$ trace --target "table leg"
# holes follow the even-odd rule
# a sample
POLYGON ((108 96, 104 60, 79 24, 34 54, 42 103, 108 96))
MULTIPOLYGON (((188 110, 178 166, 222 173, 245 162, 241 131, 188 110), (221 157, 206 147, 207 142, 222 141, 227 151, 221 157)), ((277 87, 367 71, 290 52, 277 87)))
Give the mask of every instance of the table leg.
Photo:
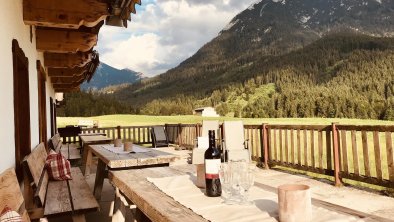
POLYGON ((99 157, 98 162, 96 176, 95 180, 94 189, 94 195, 97 200, 100 200, 101 198, 102 189, 105 176, 105 169, 106 165, 99 157))
POLYGON ((83 154, 85 167, 84 171, 84 175, 86 176, 90 175, 90 170, 92 159, 92 153, 88 145, 85 145, 84 148, 84 156, 83 154))
POLYGON ((137 222, 151 222, 151 220, 138 208, 136 208, 136 213, 135 218, 137 222))

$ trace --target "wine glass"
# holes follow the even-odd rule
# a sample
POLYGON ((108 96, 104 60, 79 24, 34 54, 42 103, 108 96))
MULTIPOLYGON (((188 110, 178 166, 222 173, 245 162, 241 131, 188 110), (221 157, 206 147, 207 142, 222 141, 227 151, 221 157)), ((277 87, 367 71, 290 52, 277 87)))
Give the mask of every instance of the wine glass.
POLYGON ((254 182, 254 174, 253 170, 248 167, 244 170, 244 171, 241 176, 241 181, 240 186, 243 190, 243 197, 241 203, 241 204, 246 205, 250 205, 255 204, 253 203, 255 202, 247 200, 249 199, 249 191, 252 186, 253 186, 254 182))
POLYGON ((222 163, 219 170, 219 178, 221 183, 222 193, 224 201, 224 203, 230 204, 231 198, 231 172, 230 167, 228 163, 222 163))

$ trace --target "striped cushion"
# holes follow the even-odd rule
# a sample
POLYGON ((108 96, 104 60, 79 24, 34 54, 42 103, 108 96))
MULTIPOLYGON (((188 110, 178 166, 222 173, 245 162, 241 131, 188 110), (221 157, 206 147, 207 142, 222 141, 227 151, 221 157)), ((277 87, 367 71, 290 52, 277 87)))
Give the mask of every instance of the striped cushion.
POLYGON ((0 222, 23 222, 22 218, 21 217, 17 212, 13 211, 12 210, 12 209, 6 206, 2 211, 0 215, 0 222))
POLYGON ((52 150, 51 150, 46 160, 46 168, 50 179, 55 180, 68 180, 72 179, 71 176, 71 168, 70 163, 61 153, 57 153, 52 150))

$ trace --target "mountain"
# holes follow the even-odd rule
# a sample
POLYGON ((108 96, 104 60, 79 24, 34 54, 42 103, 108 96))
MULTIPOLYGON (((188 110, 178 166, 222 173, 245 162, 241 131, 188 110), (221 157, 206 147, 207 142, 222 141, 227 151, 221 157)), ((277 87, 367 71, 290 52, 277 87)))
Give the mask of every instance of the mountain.
POLYGON ((89 83, 85 83, 81 85, 81 89, 84 90, 93 89, 98 90, 117 85, 124 84, 130 84, 139 81, 144 78, 143 74, 133 71, 129 69, 122 69, 120 70, 110 66, 102 62, 101 62, 96 71, 93 77, 89 83))
POLYGON ((231 113, 238 116, 305 117, 321 116, 328 117, 390 118, 394 101, 393 95, 394 89, 393 71, 394 1, 390 0, 263 0, 255 3, 232 19, 219 35, 178 66, 161 75, 130 86, 117 92, 117 98, 130 103, 149 114, 179 114, 190 113, 193 107, 204 105, 214 106, 223 114, 231 113))

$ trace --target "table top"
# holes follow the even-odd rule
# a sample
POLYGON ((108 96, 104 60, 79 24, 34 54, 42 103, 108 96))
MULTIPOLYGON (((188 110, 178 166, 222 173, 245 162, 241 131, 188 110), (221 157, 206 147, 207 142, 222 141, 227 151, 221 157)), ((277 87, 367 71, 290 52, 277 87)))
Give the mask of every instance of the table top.
POLYGON ((84 136, 80 136, 81 139, 84 144, 88 143, 105 142, 109 142, 113 140, 114 139, 101 135, 88 135, 84 136))
POLYGON ((91 145, 89 146, 92 153, 93 153, 105 163, 108 167, 113 168, 120 168, 131 167, 152 165, 163 164, 167 164, 176 160, 179 156, 170 153, 164 152, 154 148, 147 148, 134 144, 133 143, 133 147, 139 147, 140 149, 144 149, 148 151, 148 152, 139 153, 135 153, 119 154, 112 152, 105 148, 104 149, 104 145, 91 145))
POLYGON ((190 174, 193 170, 193 165, 183 165, 185 166, 167 167, 161 167, 140 169, 116 171, 110 171, 109 176, 111 183, 115 186, 145 214, 153 221, 171 221, 175 222, 194 221, 198 222, 201 221, 208 221, 202 217, 165 194, 151 183, 147 181, 146 177, 159 178, 168 176, 185 175, 188 171, 190 174))

